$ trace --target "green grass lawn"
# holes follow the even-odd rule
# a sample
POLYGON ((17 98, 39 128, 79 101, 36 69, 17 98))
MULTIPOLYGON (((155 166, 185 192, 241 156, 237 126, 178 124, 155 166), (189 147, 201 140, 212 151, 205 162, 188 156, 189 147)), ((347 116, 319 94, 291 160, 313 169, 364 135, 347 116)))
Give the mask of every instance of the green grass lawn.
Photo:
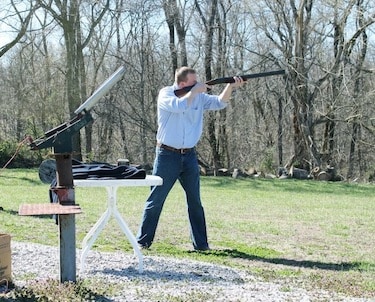
MULTIPOLYGON (((324 182, 295 180, 237 179, 226 177, 201 177, 202 200, 205 207, 209 239, 212 251, 203 253, 192 253, 184 194, 180 186, 176 184, 166 202, 152 248, 146 251, 145 255, 163 255, 184 258, 190 258, 223 264, 247 270, 267 280, 273 281, 281 279, 304 286, 342 292, 347 295, 362 297, 375 297, 375 243, 373 238, 375 231, 375 186, 368 184, 350 184, 343 182, 324 182)), ((50 217, 30 217, 18 215, 19 206, 23 203, 49 203, 48 192, 49 186, 39 180, 37 170, 8 169, 0 171, 0 206, 4 208, 0 213, 0 232, 10 234, 13 241, 28 241, 58 246, 58 228, 50 217)), ((83 213, 76 216, 77 247, 81 248, 81 241, 106 208, 106 192, 104 188, 77 188, 75 191, 76 203, 81 206, 83 213)), ((118 188, 118 207, 132 231, 136 233, 139 225, 145 200, 150 190, 146 187, 118 188)), ((113 218, 94 244, 93 249, 109 251, 119 250, 132 253, 131 246, 113 218)))

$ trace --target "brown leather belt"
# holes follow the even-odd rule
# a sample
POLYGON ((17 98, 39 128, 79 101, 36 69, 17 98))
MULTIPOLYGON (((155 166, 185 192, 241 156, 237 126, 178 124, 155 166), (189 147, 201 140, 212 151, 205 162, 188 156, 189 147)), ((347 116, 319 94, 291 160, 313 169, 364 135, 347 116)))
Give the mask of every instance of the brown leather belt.
POLYGON ((158 143, 157 142, 157 146, 164 149, 175 152, 180 154, 184 154, 189 152, 193 150, 195 148, 187 148, 177 149, 173 147, 166 145, 158 143))

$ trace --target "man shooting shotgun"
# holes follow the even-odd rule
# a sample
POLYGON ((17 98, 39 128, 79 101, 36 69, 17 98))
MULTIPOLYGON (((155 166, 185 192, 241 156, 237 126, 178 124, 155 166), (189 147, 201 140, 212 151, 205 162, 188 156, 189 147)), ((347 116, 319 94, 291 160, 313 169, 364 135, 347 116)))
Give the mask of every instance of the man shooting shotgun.
MULTIPOLYGON (((257 73, 244 75, 238 76, 244 80, 242 81, 247 81, 248 79, 264 77, 275 75, 280 75, 285 74, 285 70, 279 70, 275 71, 271 71, 269 72, 257 73)), ((234 83, 236 78, 232 77, 222 77, 224 78, 219 78, 215 79, 205 82, 206 85, 213 85, 225 83, 234 83)), ((175 95, 178 97, 182 97, 190 91, 195 85, 196 84, 189 86, 188 86, 181 88, 175 90, 175 95)))
POLYGON ((212 95, 205 93, 209 85, 197 81, 197 76, 194 69, 187 67, 181 67, 175 73, 175 83, 160 90, 157 101, 158 127, 156 136, 155 157, 153 169, 153 175, 160 176, 163 180, 163 184, 152 189, 145 205, 142 219, 137 238, 138 244, 143 248, 148 248, 152 245, 161 212, 166 198, 176 181, 179 181, 185 193, 190 225, 190 236, 194 250, 204 251, 209 249, 207 236, 205 216, 200 196, 200 175, 195 147, 201 136, 203 128, 203 115, 206 110, 219 110, 226 107, 233 90, 242 86, 245 81, 240 77, 231 78, 231 82, 226 85, 220 95, 212 95), (189 87, 189 91, 184 93, 184 97, 177 97, 174 90, 189 87))

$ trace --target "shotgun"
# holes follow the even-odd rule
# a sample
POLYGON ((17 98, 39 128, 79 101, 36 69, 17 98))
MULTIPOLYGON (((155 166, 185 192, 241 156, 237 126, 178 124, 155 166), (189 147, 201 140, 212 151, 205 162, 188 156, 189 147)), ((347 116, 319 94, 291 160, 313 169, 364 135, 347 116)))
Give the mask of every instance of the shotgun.
MULTIPOLYGON (((285 74, 285 70, 275 70, 277 71, 273 71, 243 75, 239 76, 245 81, 249 80, 248 79, 264 77, 276 75, 280 75, 285 74)), ((235 78, 231 77, 222 77, 224 78, 219 78, 215 79, 205 82, 205 84, 209 85, 213 85, 225 83, 233 83, 235 78)), ((175 90, 174 92, 177 97, 182 97, 190 91, 194 86, 193 84, 192 86, 188 86, 180 89, 175 90)))

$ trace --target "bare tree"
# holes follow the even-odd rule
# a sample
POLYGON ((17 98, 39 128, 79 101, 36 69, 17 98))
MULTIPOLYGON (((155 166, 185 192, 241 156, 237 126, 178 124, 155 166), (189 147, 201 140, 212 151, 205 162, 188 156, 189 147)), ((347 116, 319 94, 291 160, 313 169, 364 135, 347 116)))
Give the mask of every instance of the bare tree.
MULTIPOLYGON (((0 57, 1 57, 16 45, 24 36, 27 31, 28 27, 35 12, 39 7, 37 1, 29 1, 29 3, 20 5, 17 1, 11 0, 2 8, 3 13, 5 10, 6 14, 0 21, 5 26, 11 28, 15 36, 11 41, 4 45, 0 49, 0 57)), ((4 2, 1 3, 4 4, 4 2)))
MULTIPOLYGON (((205 35, 204 42, 204 65, 205 75, 206 79, 212 79, 213 77, 212 67, 213 57, 213 41, 215 26, 214 26, 217 15, 218 5, 218 1, 216 0, 207 3, 207 6, 203 6, 199 1, 195 0, 195 4, 203 25, 205 35)), ((216 134, 215 112, 210 112, 207 117, 208 133, 209 138, 209 142, 211 149, 213 160, 214 171, 217 171, 218 168, 222 167, 216 134)))
MULTIPOLYGON (((0 137, 18 137, 33 128, 33 133, 40 133, 73 110, 104 80, 121 64, 125 64, 127 69, 124 80, 92 110, 96 120, 92 128, 85 130, 86 152, 99 160, 109 161, 124 156, 136 162, 151 162, 153 155, 156 127, 156 100, 159 89, 173 81, 174 68, 188 63, 202 73, 206 80, 218 77, 283 68, 287 70, 287 77, 275 77, 249 81, 245 88, 237 91, 227 109, 207 116, 203 135, 198 147, 200 158, 217 169, 221 167, 248 166, 273 168, 273 161, 287 166, 292 165, 308 169, 329 164, 339 165, 349 178, 366 177, 374 159, 374 114, 373 97, 374 43, 370 36, 373 32, 375 5, 369 0, 324 1, 320 0, 247 1, 200 1, 196 0, 130 1, 119 0, 111 2, 111 8, 108 1, 39 1, 27 2, 43 7, 45 14, 39 12, 30 19, 26 32, 13 51, 7 53, 12 60, 2 60, 0 83, 2 88, 0 122, 4 130, 0 137), (13 107, 17 107, 17 118, 11 120, 8 116, 13 107), (56 103, 63 104, 55 111, 56 103), (24 118, 35 115, 34 120, 24 118), (283 158, 291 158, 286 164, 283 158)), ((18 12, 8 16, 0 16, 0 21, 14 25, 14 30, 20 31, 20 20, 25 21, 29 11, 20 11, 18 5, 18 12)), ((9 13, 18 2, 8 0, 6 7, 9 13)))
POLYGON ((263 1, 273 14, 274 25, 269 27, 270 23, 264 15, 264 23, 262 27, 267 37, 283 54, 288 70, 287 93, 293 105, 293 132, 294 154, 290 162, 308 170, 315 166, 320 166, 323 162, 332 157, 334 150, 336 119, 335 114, 342 88, 345 68, 351 59, 353 49, 362 33, 373 21, 373 16, 369 16, 349 39, 346 39, 351 15, 359 9, 355 6, 357 1, 349 1, 332 3, 333 15, 329 15, 328 4, 324 4, 326 9, 319 8, 325 13, 326 19, 316 17, 314 13, 314 6, 318 7, 321 2, 312 0, 300 1, 297 6, 296 1, 263 1), (322 66, 319 56, 312 55, 318 51, 324 51, 330 46, 334 50, 333 57, 326 56, 325 60, 331 60, 331 64, 326 61, 322 66), (333 23, 333 45, 327 44, 330 39, 326 27, 322 26, 323 22, 333 23), (324 113, 317 111, 317 102, 319 98, 326 100, 324 113), (329 101, 322 93, 328 82, 332 88, 329 101), (322 143, 316 133, 317 127, 322 122, 324 127, 322 143), (318 49, 321 44, 325 49, 318 49))
POLYGON ((353 177, 354 163, 354 157, 355 151, 357 151, 358 157, 360 176, 363 176, 364 169, 360 169, 363 163, 362 154, 362 124, 361 120, 362 112, 360 108, 362 104, 363 94, 363 89, 366 84, 363 77, 363 69, 367 53, 368 41, 367 29, 369 25, 375 22, 374 15, 369 19, 365 17, 366 6, 364 7, 364 1, 356 1, 356 18, 357 30, 348 44, 348 57, 351 54, 352 48, 356 42, 360 44, 359 54, 353 59, 354 75, 353 99, 354 103, 351 121, 352 125, 352 129, 350 146, 347 178, 350 179, 353 177))
POLYGON ((173 78, 175 70, 180 66, 186 66, 188 63, 186 43, 187 23, 190 19, 191 13, 189 13, 191 9, 187 8, 188 1, 184 0, 182 4, 179 2, 180 5, 177 4, 177 0, 163 0, 163 8, 166 18, 166 22, 168 27, 169 33, 169 44, 171 56, 172 78, 173 78), (175 39, 175 32, 177 33, 178 39, 178 48, 175 39))
POLYGON ((120 156, 133 161, 145 163, 149 162, 155 145, 156 121, 156 96, 163 83, 171 83, 170 66, 164 62, 169 62, 168 49, 157 49, 158 29, 165 22, 156 18, 163 9, 154 2, 145 0, 128 3, 118 21, 126 20, 126 24, 118 27, 117 39, 116 60, 126 65, 127 71, 121 84, 116 92, 116 98, 106 100, 106 106, 102 106, 98 112, 99 118, 94 126, 95 131, 101 134, 100 138, 105 141, 104 145, 112 147, 109 155, 113 155, 117 148, 102 134, 104 129, 113 129, 112 138, 119 138, 118 147, 121 151, 120 156), (108 117, 111 112, 111 118, 108 117))
MULTIPOLYGON (((80 103, 85 100, 87 95, 86 88, 86 79, 84 58, 83 54, 83 50, 87 45, 97 25, 98 25, 109 8, 110 1, 108 0, 101 6, 101 2, 96 2, 91 5, 90 24, 88 24, 87 32, 83 33, 81 25, 81 10, 85 4, 83 1, 44 1, 40 0, 40 5, 50 13, 55 21, 61 26, 63 33, 66 51, 66 96, 69 106, 69 110, 72 114, 80 103)), ((82 159, 81 150, 81 146, 80 135, 73 136, 73 150, 77 152, 78 159, 82 159)))

